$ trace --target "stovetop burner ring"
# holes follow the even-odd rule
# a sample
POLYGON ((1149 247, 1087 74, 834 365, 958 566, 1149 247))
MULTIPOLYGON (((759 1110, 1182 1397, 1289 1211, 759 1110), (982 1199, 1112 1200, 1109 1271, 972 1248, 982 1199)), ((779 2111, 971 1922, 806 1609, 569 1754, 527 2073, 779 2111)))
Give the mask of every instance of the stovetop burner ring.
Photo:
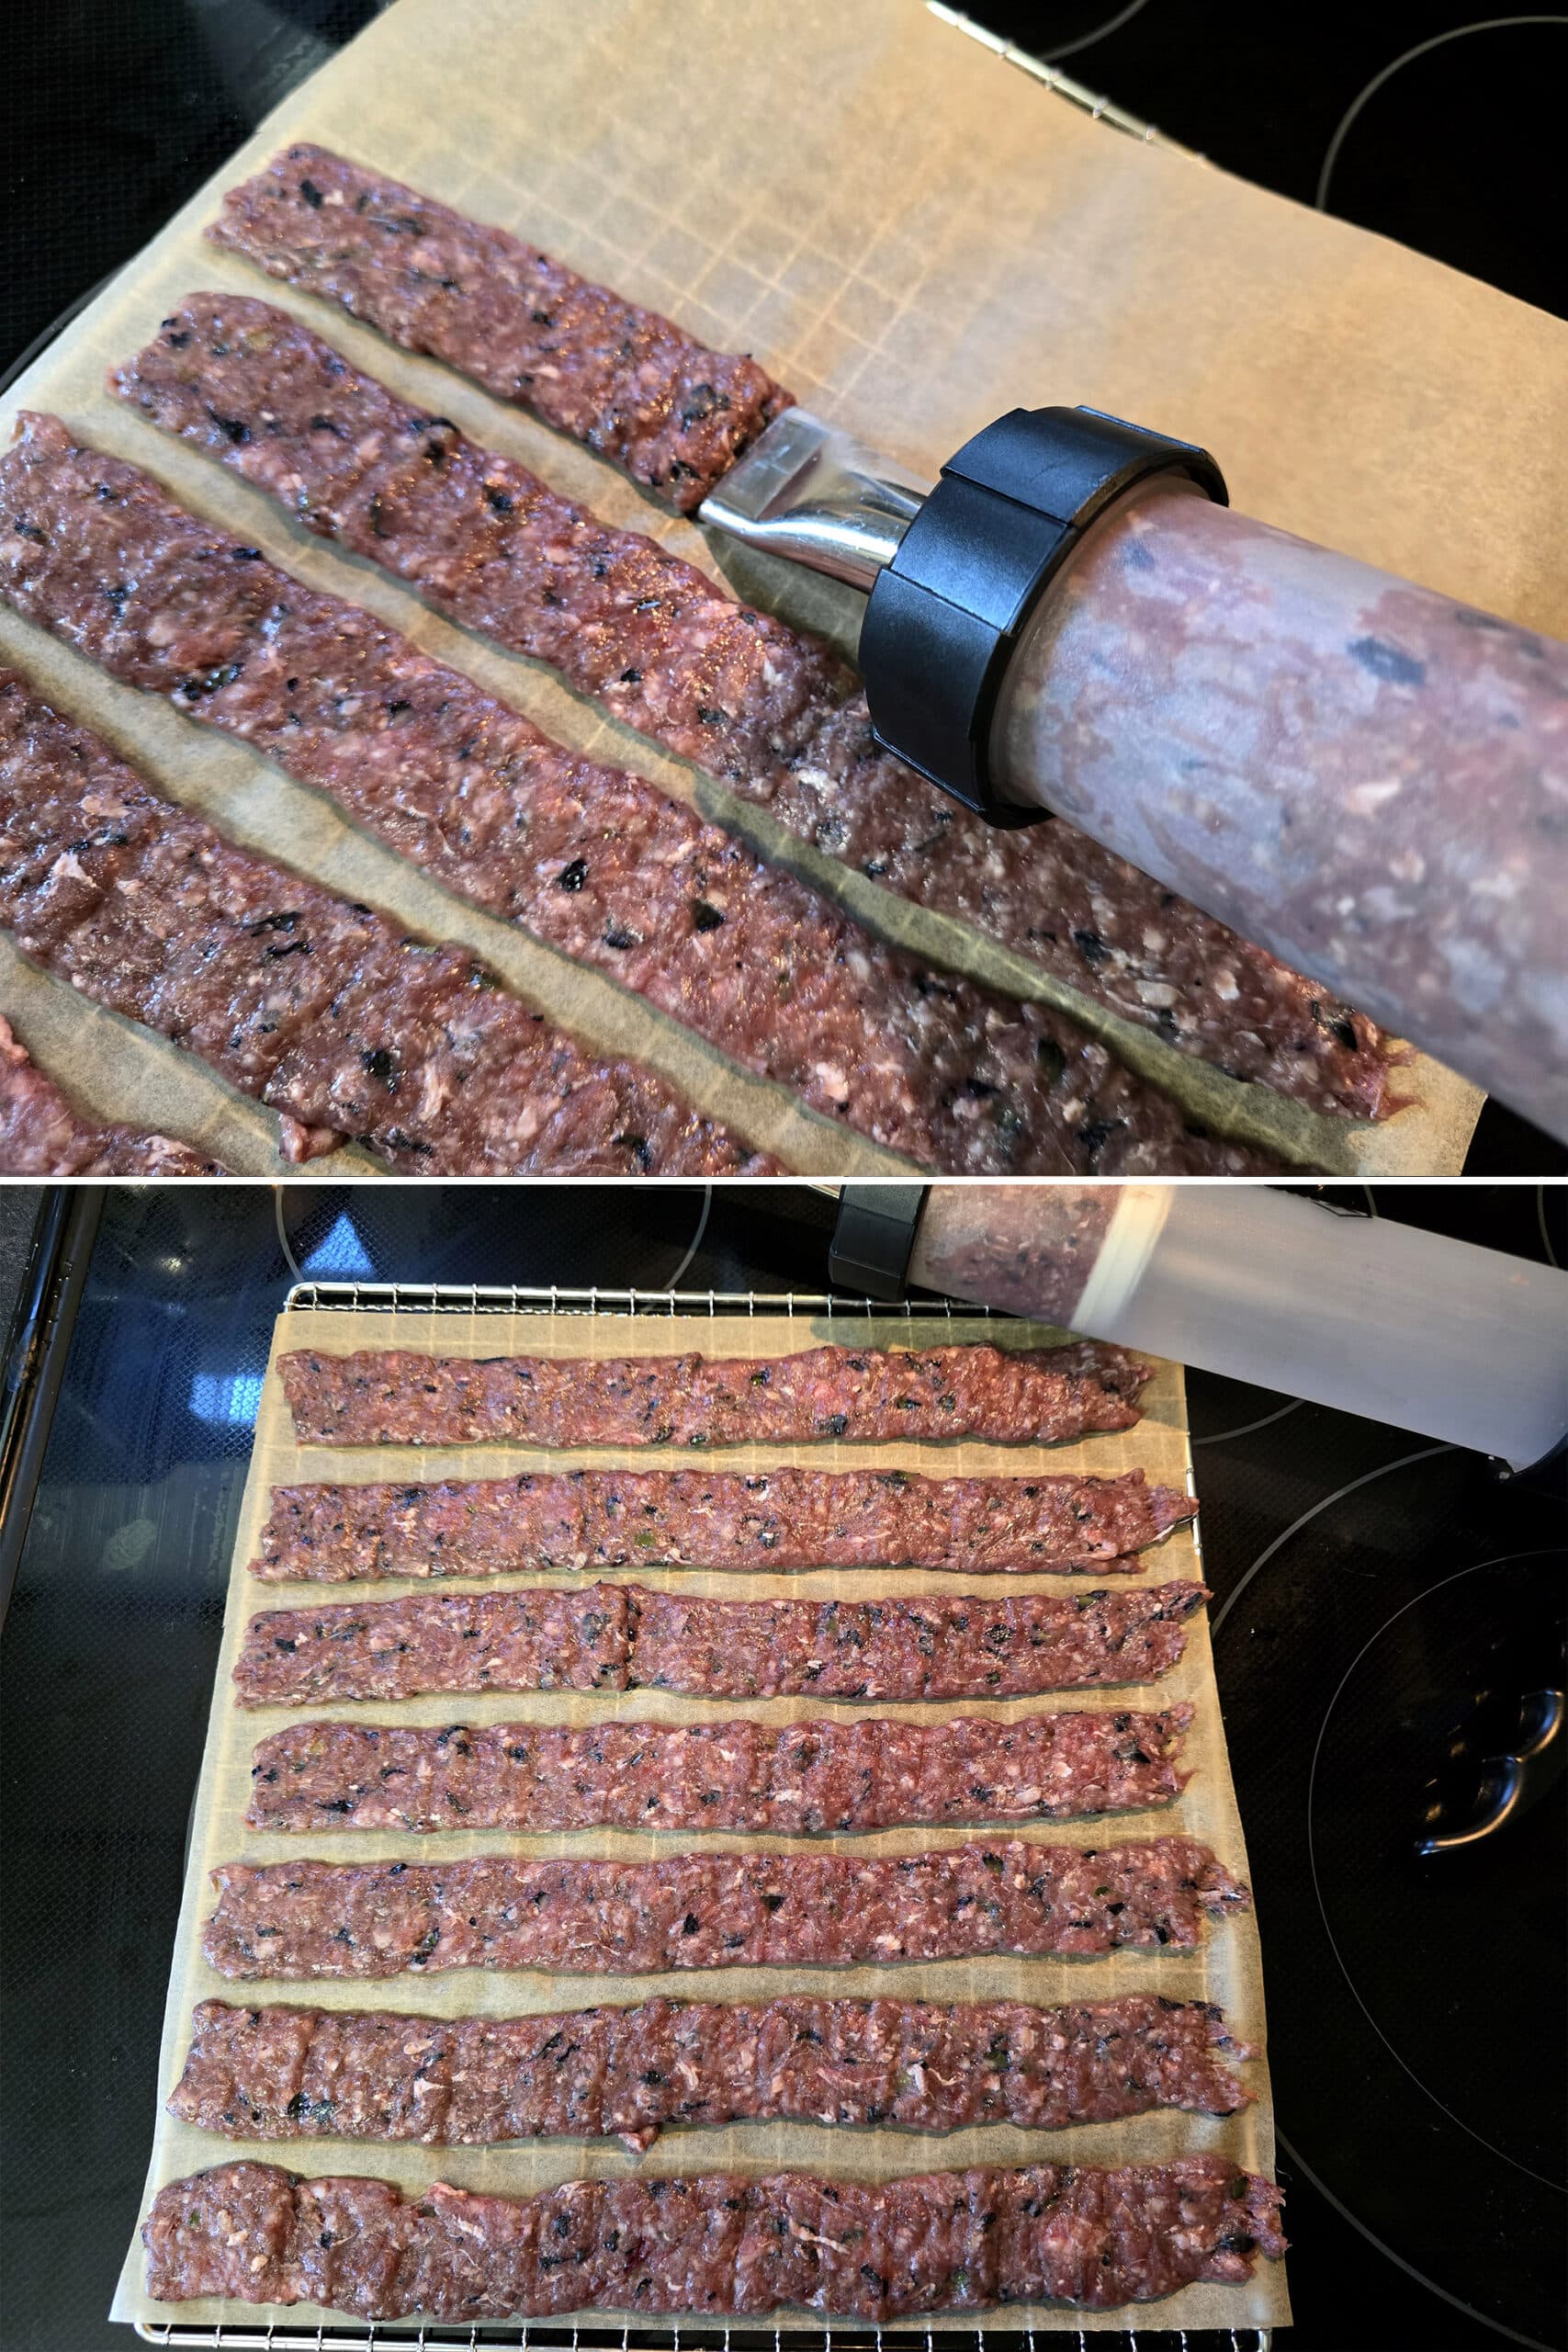
POLYGON ((1420 1450, 1380 1465, 1344 1484, 1307 1510, 1269 1544, 1247 1570, 1211 1617, 1211 1635, 1216 1637, 1241 1596, 1259 1572, 1297 1533, 1347 1496, 1395 1471, 1427 1460, 1460 1451, 1454 1444, 1445 1442, 1420 1450))
POLYGON ((1559 2194, 1568 2195, 1563 2184, 1538 2171, 1487 2139, 1446 2104, 1400 2053, 1363 1998, 1348 1966, 1329 1920, 1318 1866, 1314 1812, 1319 1765, 1329 1724, 1338 1700, 1363 1658, 1393 1624, 1435 1593, 1468 1577, 1522 1560, 1553 1556, 1555 1547, 1543 1546, 1497 1556, 1471 1566, 1438 1579, 1402 1603, 1367 1638, 1345 1669, 1328 1701, 1317 1734, 1309 1768, 1306 1809, 1307 1851, 1314 1894, 1324 1932, 1349 1992, 1379 2040, 1410 2080, 1460 2130, 1503 2162, 1559 2194))
POLYGON ((1448 2305, 1528 2352, 1558 2352, 1560 2348, 1514 2328, 1505 2322, 1473 2307, 1416 2267, 1367 2225, 1306 2162, 1286 2134, 1276 2123, 1276 2143, 1292 2165, 1314 2188, 1363 2239, 1401 2270, 1448 2305))

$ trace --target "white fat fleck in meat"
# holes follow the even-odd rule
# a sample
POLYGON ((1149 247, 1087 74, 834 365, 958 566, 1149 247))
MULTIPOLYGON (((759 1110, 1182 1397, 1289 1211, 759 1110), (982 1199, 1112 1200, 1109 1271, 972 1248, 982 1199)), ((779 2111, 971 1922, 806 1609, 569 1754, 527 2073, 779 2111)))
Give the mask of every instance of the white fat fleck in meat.
POLYGON ((1397 796, 1403 787, 1399 778, 1386 778, 1370 781, 1348 788, 1342 796, 1343 805, 1351 814, 1371 818, 1384 804, 1397 796))
POLYGON ((417 1114, 423 1124, 432 1121, 444 1103, 451 1097, 454 1088, 451 1072, 433 1057, 424 1067, 417 1114))

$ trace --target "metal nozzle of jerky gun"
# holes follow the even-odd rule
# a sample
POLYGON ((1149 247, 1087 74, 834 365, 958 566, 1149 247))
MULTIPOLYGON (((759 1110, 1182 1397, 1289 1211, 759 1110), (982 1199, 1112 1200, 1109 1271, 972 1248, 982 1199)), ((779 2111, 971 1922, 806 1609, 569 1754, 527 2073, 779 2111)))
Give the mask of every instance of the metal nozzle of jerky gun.
POLYGON ((798 406, 777 417, 699 506, 698 521, 723 529, 747 545, 794 560, 866 591, 891 560, 932 486, 798 406))

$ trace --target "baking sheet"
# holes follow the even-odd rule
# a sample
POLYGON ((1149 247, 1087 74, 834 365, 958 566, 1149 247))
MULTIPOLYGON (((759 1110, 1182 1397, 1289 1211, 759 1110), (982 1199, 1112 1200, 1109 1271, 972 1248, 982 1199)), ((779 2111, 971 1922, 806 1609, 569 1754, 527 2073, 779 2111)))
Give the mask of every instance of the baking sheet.
MULTIPOLYGON (((437 2015, 519 2013, 667 1996, 742 2002, 790 1991, 1061 2001, 1140 1991, 1220 2001, 1235 2033, 1260 2052, 1244 2072, 1258 2104, 1229 2119, 1167 2112, 1046 2134, 992 2125, 941 2137, 780 2123, 665 2132, 641 2160, 611 2143, 542 2141, 493 2149, 434 2149, 324 2140, 281 2145, 228 2142, 158 2113, 142 2214, 165 2182, 234 2157, 254 2157, 307 2174, 374 2173, 413 2191, 443 2179, 469 2189, 521 2196, 572 2177, 807 2167, 868 2180, 976 2163, 1159 2161, 1205 2148, 1271 2176, 1275 2155, 1258 1928, 1250 1910, 1217 1926, 1197 1952, 1122 1952, 1089 1962, 1001 1958, 894 1968, 687 1971, 634 1977, 472 1971, 371 1982, 234 1984, 201 1960, 200 1931, 216 1901, 206 1873, 223 1860, 450 1858, 469 1853, 671 1855, 693 1835, 585 1831, 527 1836, 351 1832, 322 1839, 250 1831, 243 1824, 253 1744, 285 1723, 347 1714, 363 1721, 581 1723, 613 1718, 712 1722, 735 1705, 660 1692, 435 1695, 384 1707, 239 1709, 229 1679, 246 1622, 256 1610, 291 1605, 291 1589, 248 1574, 272 1485, 300 1480, 475 1477, 547 1466, 649 1464, 648 1450, 541 1451, 519 1447, 297 1447, 275 1360, 287 1348, 400 1347, 455 1355, 705 1352, 762 1357, 821 1343, 932 1345, 955 1337, 1025 1348, 1063 1336, 1043 1326, 963 1317, 722 1317, 518 1316, 307 1311, 283 1316, 276 1328, 237 1532, 215 1698, 201 1771, 158 2069, 160 2102, 180 2078, 195 2002, 265 2000, 437 2015)), ((814 1445, 724 1448, 706 1459, 714 1468, 874 1464, 937 1474, 1146 1470, 1150 1478, 1190 1487, 1183 1374, 1160 1364, 1137 1428, 1058 1447, 814 1445)), ((1239 1877, 1247 1873, 1204 1619, 1196 1618, 1181 1666, 1145 1688, 986 1703, 987 1713, 1191 1702, 1196 1711, 1183 1758, 1195 1775, 1177 1805, 1107 1820, 1041 1825, 1038 1840, 1102 1846, 1179 1830, 1205 1841, 1239 1877)), ((775 1576, 648 1570, 638 1582, 723 1597, 974 1589, 974 1578, 904 1569, 775 1576)), ((1282 2263, 1261 2263, 1249 2287, 1192 2287, 1149 2309, 1149 2325, 1193 2327, 1281 2324, 1290 2317, 1282 2263)), ((142 2290, 141 2241, 133 2240, 111 2310, 117 2320, 288 2318, 285 2307, 152 2302, 142 2290)), ((908 1828, 821 1841, 832 1850, 909 1851, 964 1843, 975 1831, 908 1828)), ((1012 2307, 980 2324, 1124 2330, 1134 2314, 1012 2307)), ((1185 1528, 1146 1555, 1135 1583, 1200 1576, 1196 1538, 1185 1528)), ((738 1711, 782 1724, 822 1711, 808 1699, 753 1702, 738 1711)), ((1093 1578, 986 1578, 999 1589, 1088 1590, 1093 1578)), ((958 1711, 951 1702, 918 1702, 878 1711, 928 1721, 958 1711)), ((728 1837, 698 1842, 789 1850, 801 1841, 728 1837)), ((378 1583, 377 1598, 430 1589, 428 1580, 378 1583)), ((442 1580, 445 1589, 494 1589, 486 1578, 442 1580)), ((566 1573, 505 1582, 582 1583, 566 1573)), ((976 2324, 972 2313, 932 2324, 976 2324)))
MULTIPOLYGON (((315 583, 355 597, 581 750, 637 767, 840 899, 880 932, 1003 987, 1066 1005, 1208 1120, 1335 1172, 1457 1173, 1481 1101, 1475 1088, 1423 1059, 1406 1076, 1422 1103, 1376 1129, 1321 1118, 1176 1054, 961 924, 909 907, 784 834, 765 815, 608 719, 543 671, 425 612, 410 592, 310 537, 215 463, 156 433, 102 390, 104 370, 142 345, 173 303, 203 287, 257 293, 294 310, 403 397, 431 405, 618 524, 645 529, 791 618, 852 642, 860 603, 850 590, 704 537, 549 430, 201 241, 222 191, 295 137, 335 145, 539 243, 725 347, 750 348, 803 399, 928 474, 986 418, 1014 403, 1085 401, 1214 447, 1245 511, 1555 634, 1568 634, 1568 478, 1550 458, 1568 389, 1568 327, 1437 264, 1097 122, 912 0, 799 0, 784 17, 757 0, 400 0, 269 120, 13 388, 3 407, 46 406, 315 583)), ((457 900, 247 751, 121 687, 0 609, 0 651, 223 829, 430 934, 463 939, 591 1044, 639 1053, 700 1103, 806 1174, 857 1175, 897 1167, 891 1156, 802 1109, 615 988, 457 900)), ((245 1127, 246 1170, 272 1173, 276 1125, 160 1040, 103 1079, 109 1115, 131 1116, 153 1060, 194 1136, 220 1104, 245 1127)), ((62 1015, 62 1083, 93 1053, 62 1015)))

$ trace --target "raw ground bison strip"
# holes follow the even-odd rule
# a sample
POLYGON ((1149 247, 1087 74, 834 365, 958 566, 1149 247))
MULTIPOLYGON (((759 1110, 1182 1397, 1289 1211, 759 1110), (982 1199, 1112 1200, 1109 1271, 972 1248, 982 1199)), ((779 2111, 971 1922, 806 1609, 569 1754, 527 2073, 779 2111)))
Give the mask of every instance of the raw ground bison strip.
POLYGON ((695 1697, 900 1701, 1035 1696, 1048 1691, 1149 1682, 1171 1669, 1184 1654, 1187 1621, 1208 1597, 1201 1584, 1182 1582, 1070 1595, 926 1596, 878 1600, 771 1600, 742 1601, 679 1597, 633 1586, 412 1596, 398 1600, 263 1612, 251 1619, 233 1674, 243 1705, 400 1699, 423 1693, 660 1688, 695 1697))
POLYGON ((0 1014, 0 1173, 10 1175, 215 1176, 231 1172, 186 1144, 127 1125, 103 1125, 82 1117, 53 1081, 36 1066, 0 1014))
POLYGON ((903 1472, 781 1470, 757 1474, 578 1471, 489 1481, 274 1487, 254 1573, 265 1579, 329 1581, 496 1574, 517 1570, 688 1566, 733 1570, 898 1566, 976 1573, 1134 1566, 1131 1556, 1195 1514, 1197 1505, 1173 1487, 1147 1486, 1141 1469, 1112 1477, 929 1478, 903 1472))
POLYGON ((1097 1849, 998 1841, 901 1856, 740 1852, 691 1854, 656 1862, 483 1857, 441 1863, 229 1863, 210 1873, 220 1898, 204 1930, 203 1953, 218 1973, 230 1978, 387 1978, 404 1972, 471 1967, 622 1974, 728 1966, 831 1966, 1012 1954, 1089 1956, 1124 1948, 1196 1947, 1204 1913, 1226 1914, 1250 1899, 1208 1849, 1178 1836, 1097 1849))
POLYGON ((284 1156, 307 1159, 352 1136, 403 1173, 754 1173, 777 1167, 691 1108, 651 1071, 583 1050, 509 992, 466 951, 418 942, 377 914, 226 841, 190 811, 157 797, 107 745, 40 702, 19 675, 0 666, 0 915, 28 956, 91 998, 168 1037, 241 1090, 282 1114, 284 1156))
POLYGON ((654 2001, 541 2016, 456 2018, 204 2002, 195 2009, 190 2050, 168 2110, 196 2127, 254 2142, 323 2137, 483 2146, 538 2137, 621 2137, 635 2152, 647 2149, 666 2125, 716 2127, 738 2120, 794 2120, 941 2133, 998 2121, 1036 2130, 1110 2120, 1163 2107, 1223 2116, 1241 2109, 1253 2096, 1215 2052, 1243 2063, 1254 2053, 1229 2034, 1216 2005, 1135 1995, 1050 2009, 1014 2000, 947 2005, 900 1999, 838 2000, 789 1995, 753 2006, 654 2001))
POLYGON ((624 469, 682 511, 693 510, 762 428, 794 401, 750 357, 712 353, 670 321, 589 282, 504 230, 481 227, 416 192, 316 146, 288 148, 263 175, 230 193, 209 235, 371 322, 405 348, 446 359, 502 401, 524 407, 624 469))
POLYGON ((545 1447, 682 1443, 693 1446, 831 1440, 886 1442, 972 1439, 998 1442, 1051 1442, 1135 1426, 1150 1367, 1118 1347, 1077 1341, 1058 1348, 1010 1351, 984 1343, 897 1351, 826 1345, 779 1357, 728 1359, 701 1356, 442 1358, 405 1351, 288 1351, 276 1360, 299 1442, 334 1445, 524 1443, 545 1447))
POLYGON ((110 383, 155 424, 195 442, 282 503, 291 516, 399 576, 457 621, 558 671, 625 722, 761 805, 791 831, 903 897, 974 924, 1088 995, 1179 1047, 1332 1114, 1374 1117, 1387 1112, 1388 1052, 1375 1026, 1064 821, 1006 834, 974 818, 875 743, 855 674, 826 647, 735 601, 727 589, 640 533, 612 528, 511 458, 470 444, 448 420, 409 407, 276 305, 226 293, 193 295, 110 383))
POLYGON ((1071 1021, 939 971, 874 938, 835 906, 637 775, 585 761, 364 609, 309 586, 182 507, 148 474, 75 443, 60 419, 23 413, 16 443, 0 459, 0 592, 20 614, 54 631, 123 683, 165 695, 183 712, 249 743, 465 899, 616 982, 760 1076, 791 1088, 811 1107, 917 1160, 949 1172, 1247 1172, 1278 1164, 1189 1127, 1178 1104, 1142 1081, 1071 1021))
POLYGON ((530 1832, 589 1828, 747 1832, 795 1836, 872 1831, 902 1825, 964 1826, 1038 1821, 1162 1806, 1176 1800, 1189 1779, 1175 1761, 1193 1710, 1185 1704, 1162 1712, 1077 1713, 1001 1721, 958 1718, 930 1724, 872 1717, 772 1725, 743 1718, 691 1725, 613 1720, 588 1725, 399 1725, 335 1722, 294 1724, 256 1744, 247 1822, 256 1828, 286 1831, 506 1829, 530 1832))
POLYGON ((1194 2281, 1244 2282, 1257 2255, 1281 2256, 1280 2191, 1215 2154, 1111 2169, 1048 2165, 918 2176, 878 2186, 806 2174, 579 2180, 520 2201, 471 2194, 439 2184, 406 2201, 392 2184, 357 2177, 305 2179, 269 2165, 231 2163, 165 2186, 143 2225, 149 2295, 163 2301, 215 2296, 248 2303, 305 2303, 369 2318, 429 2317, 466 2322, 601 2309, 643 2313, 761 2313, 790 2306, 879 2321, 916 2312, 1053 2301, 1100 2308, 1159 2298, 1194 2281))

